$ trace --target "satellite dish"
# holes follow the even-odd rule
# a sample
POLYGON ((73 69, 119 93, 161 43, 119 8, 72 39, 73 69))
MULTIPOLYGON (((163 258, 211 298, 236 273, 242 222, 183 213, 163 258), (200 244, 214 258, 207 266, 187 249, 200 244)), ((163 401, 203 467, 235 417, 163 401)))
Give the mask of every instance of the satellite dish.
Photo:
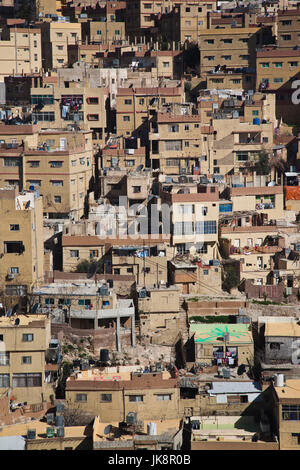
POLYGON ((144 166, 142 164, 138 166, 136 170, 137 171, 141 171, 142 170, 144 166))
POLYGON ((110 434, 112 431, 112 425, 109 425, 105 427, 104 431, 104 435, 110 434))

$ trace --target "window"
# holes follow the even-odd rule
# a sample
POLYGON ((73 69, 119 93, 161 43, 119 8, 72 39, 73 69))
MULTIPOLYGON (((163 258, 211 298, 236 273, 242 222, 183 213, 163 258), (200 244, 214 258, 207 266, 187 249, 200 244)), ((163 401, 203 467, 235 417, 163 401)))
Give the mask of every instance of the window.
POLYGON ((262 141, 263 139, 263 143, 268 143, 268 137, 263 137, 262 141))
POLYGON ((190 127, 189 125, 185 125, 184 128, 185 131, 187 131, 191 128, 190 127))
POLYGON ((191 21, 185 21, 185 26, 191 26, 191 21))
POLYGON ((87 99, 87 103, 90 104, 99 104, 99 100, 98 97, 90 97, 88 98, 87 99))
POLYGON ((0 366, 6 366, 10 364, 9 359, 9 353, 5 352, 0 352, 0 366))
MULTIPOLYGON (((76 162, 76 160, 72 160, 71 163, 74 168, 76 165, 77 160, 76 162)), ((74 180, 73 179, 73 181, 74 181, 74 180)))
POLYGON ((70 257, 74 257, 78 258, 79 256, 79 250, 70 250, 70 257))
POLYGON ((91 258, 99 257, 99 250, 90 250, 89 255, 90 259, 91 258))
POLYGON ((282 25, 291 25, 292 23, 292 21, 290 20, 283 20, 281 21, 282 25))
POLYGON ((61 168, 63 165, 63 161, 51 161, 49 162, 51 167, 52 168, 61 168))
POLYGON ((290 62, 289 63, 290 67, 297 67, 298 66, 298 62, 294 61, 290 62))
POLYGON ((189 147, 189 142, 187 141, 185 141, 184 145, 185 147, 189 147))
POLYGON ((181 151, 182 149, 182 141, 180 140, 168 140, 170 141, 165 141, 165 150, 168 151, 181 151))
POLYGON ((291 35, 289 34, 284 34, 286 35, 282 35, 281 37, 283 41, 287 41, 291 40, 291 35))
POLYGON ((54 203, 61 203, 61 196, 57 195, 55 195, 54 198, 54 203))
POLYGON ((24 364, 32 364, 32 356, 23 356, 21 360, 21 363, 24 364))
POLYGON ((6 388, 10 386, 10 379, 9 374, 0 374, 0 388, 6 388))
POLYGON ((174 225, 174 235, 193 235, 194 233, 194 224, 191 220, 191 222, 175 222, 174 225))
POLYGON ((241 80, 239 79, 234 79, 232 80, 234 84, 240 84, 241 82, 241 80))
POLYGON ((168 132, 173 132, 171 133, 178 132, 179 130, 179 125, 177 124, 173 125, 169 124, 168 127, 168 132))
POLYGON ((101 394, 100 399, 101 402, 112 402, 112 394, 108 393, 109 394, 101 394))
POLYGON ((42 385, 42 374, 40 373, 20 373, 18 374, 13 374, 12 383, 12 388, 16 387, 20 388, 25 387, 41 387, 42 385))
POLYGON ((282 420, 300 421, 300 405, 282 405, 282 420))
POLYGON ((123 121, 125 122, 129 122, 130 120, 130 116, 123 116, 123 121))
POLYGON ((270 349, 273 350, 280 350, 280 343, 276 342, 272 342, 274 343, 270 343, 270 349))
POLYGON ((217 233, 216 221, 197 221, 196 224, 196 234, 213 234, 217 233))
POLYGON ((120 35, 120 30, 115 30, 115 35, 120 35))
POLYGON ((20 166, 20 159, 18 158, 4 157, 3 160, 3 166, 6 167, 16 167, 20 166))
POLYGON ((102 35, 102 31, 101 30, 97 30, 97 35, 102 35))
MULTIPOLYGON (((32 114, 32 120, 33 122, 38 121, 54 121, 55 119, 55 113, 53 112, 35 112, 33 113, 32 114)), ((62 61, 63 63, 63 60, 62 61)))
POLYGON ((259 111, 257 110, 253 110, 252 112, 252 116, 258 116, 259 115, 259 111))
POLYGON ((212 39, 210 39, 205 41, 209 44, 214 44, 214 40, 212 39))
POLYGON ((201 211, 203 216, 206 216, 208 211, 208 207, 201 207, 201 211))
POLYGON ((232 43, 232 39, 225 39, 223 40, 224 44, 231 44, 232 43))
POLYGON ((62 187, 63 185, 63 181, 61 180, 52 180, 51 182, 52 186, 58 187, 62 187))
POLYGON ((76 394, 76 402, 87 402, 87 394, 83 393, 81 394, 76 394))
POLYGON ((190 8, 188 6, 185 10, 186 12, 190 12, 190 8))
POLYGON ((90 121, 98 121, 99 119, 99 114, 88 114, 87 116, 87 120, 90 121))
POLYGON ((269 63, 267 62, 262 62, 261 65, 262 68, 269 68, 269 63))
POLYGON ((169 68, 170 63, 168 62, 163 62, 163 67, 165 68, 169 68))
POLYGON ((11 274, 19 274, 19 268, 17 267, 10 267, 9 270, 11 274))
POLYGON ((249 59, 249 55, 242 55, 240 56, 242 60, 248 60, 249 59))
POLYGON ((282 68, 282 62, 275 62, 274 65, 275 68, 282 68))
POLYGON ((40 165, 40 161, 30 161, 28 162, 30 167, 33 168, 39 167, 40 165))
POLYGON ((238 162, 239 161, 248 161, 248 152, 236 152, 238 162))
POLYGON ((125 105, 131 105, 132 104, 132 100, 130 99, 125 99, 124 102, 125 105))
POLYGON ((20 254, 24 252, 25 250, 25 248, 22 241, 17 241, 13 242, 4 242, 4 252, 7 253, 13 253, 20 254))
POLYGON ((34 340, 34 335, 30 333, 26 334, 23 334, 22 337, 22 341, 25 342, 33 342, 34 340))
POLYGON ((192 204, 189 205, 185 204, 183 205, 179 205, 178 208, 178 213, 183 215, 183 214, 187 215, 188 214, 194 214, 195 212, 195 206, 192 204))
POLYGON ((273 83, 282 83, 283 82, 283 78, 280 77, 279 79, 278 77, 273 79, 273 83))
POLYGON ((80 164, 83 165, 85 164, 85 158, 80 158, 80 164))
POLYGON ((141 191, 141 186, 133 186, 133 193, 140 193, 141 191))
POLYGON ((63 33, 59 32, 56 33, 57 37, 62 37, 63 33))
POLYGON ((145 100, 143 99, 145 98, 140 98, 139 100, 139 104, 142 105, 144 105, 145 100))
POLYGON ((227 61, 227 60, 231 60, 231 55, 224 55, 226 56, 222 56, 223 59, 227 61))
POLYGON ((171 400, 171 394, 161 394, 157 395, 157 401, 167 401, 171 400))
POLYGON ((58 45, 57 48, 59 50, 63 50, 63 46, 62 45, 58 45))
POLYGON ((216 58, 213 56, 206 56, 205 58, 209 61, 212 61, 216 58))
POLYGON ((52 104, 54 103, 54 99, 53 95, 32 95, 31 98, 31 103, 34 104, 38 104, 40 103, 45 104, 52 104))
POLYGON ((20 229, 20 228, 19 224, 10 224, 10 226, 9 230, 12 231, 19 231, 20 229))
POLYGON ((129 398, 129 402, 143 402, 143 395, 130 395, 129 398))

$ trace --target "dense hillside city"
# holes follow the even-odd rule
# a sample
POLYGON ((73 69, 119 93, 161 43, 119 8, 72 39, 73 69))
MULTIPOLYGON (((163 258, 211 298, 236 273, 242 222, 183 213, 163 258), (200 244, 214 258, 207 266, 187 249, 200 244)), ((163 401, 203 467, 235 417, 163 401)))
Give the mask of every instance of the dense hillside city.
POLYGON ((109 450, 114 465, 147 466, 136 450, 159 451, 151 466, 189 464, 194 450, 300 450, 300 1, 277 0, 1 0, 0 9, 0 450, 109 450))

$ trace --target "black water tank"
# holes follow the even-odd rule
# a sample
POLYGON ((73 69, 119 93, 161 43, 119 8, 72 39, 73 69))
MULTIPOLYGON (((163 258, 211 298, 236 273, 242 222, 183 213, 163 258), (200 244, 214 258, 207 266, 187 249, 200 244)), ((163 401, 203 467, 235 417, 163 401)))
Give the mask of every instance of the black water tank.
POLYGON ((107 349, 101 349, 100 352, 100 361, 103 362, 108 362, 109 360, 109 350, 107 349))

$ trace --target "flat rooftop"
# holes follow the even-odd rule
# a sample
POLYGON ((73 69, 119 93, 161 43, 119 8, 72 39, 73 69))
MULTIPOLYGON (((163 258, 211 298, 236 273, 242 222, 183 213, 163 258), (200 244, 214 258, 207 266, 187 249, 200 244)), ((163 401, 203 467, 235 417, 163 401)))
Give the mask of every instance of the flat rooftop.
MULTIPOLYGON (((116 439, 121 441, 124 440, 133 440, 133 435, 131 434, 121 433, 119 427, 119 422, 105 422, 107 423, 100 422, 100 418, 96 417, 94 422, 93 435, 93 442, 101 442, 111 440, 112 435, 116 439), (108 435, 107 430, 109 429, 108 426, 111 426, 111 431, 108 435)), ((173 419, 169 420, 153 420, 151 421, 147 420, 143 421, 143 427, 139 433, 134 435, 136 440, 141 436, 147 436, 151 439, 155 436, 149 436, 147 431, 147 425, 151 423, 156 423, 156 428, 157 436, 164 434, 172 437, 179 431, 181 419, 173 419)))
MULTIPOLYGON (((49 284, 49 285, 33 289, 33 295, 58 295, 60 294, 64 296, 86 296, 93 295, 91 296, 99 295, 99 288, 104 285, 106 286, 106 281, 104 278, 102 284, 100 279, 96 285, 94 278, 90 282, 85 280, 82 282, 78 281, 74 282, 65 282, 59 283, 57 282, 49 284)), ((108 288, 108 295, 112 295, 113 290, 108 288)))
POLYGON ((269 337, 267 336, 274 337, 300 337, 300 325, 298 325, 295 321, 294 323, 290 322, 267 322, 265 325, 265 337, 269 337))
POLYGON ((5 316, 4 317, 0 317, 0 328, 3 327, 15 327, 15 320, 19 318, 19 323, 18 327, 23 326, 30 326, 43 327, 45 323, 45 321, 48 317, 44 314, 29 314, 27 315, 15 314, 9 317, 5 316))
MULTIPOLYGON (((47 428, 51 426, 45 422, 35 420, 24 424, 20 423, 6 426, 2 426, 0 429, 0 437, 9 436, 27 436, 27 431, 35 429, 36 431, 36 439, 40 439, 47 438, 47 428)), ((65 427, 65 437, 68 438, 74 437, 72 438, 82 438, 86 436, 86 426, 72 426, 70 427, 65 427)))
POLYGON ((282 387, 276 387, 274 386, 275 391, 279 399, 300 399, 300 379, 287 379, 284 386, 282 387))
POLYGON ((228 324, 214 323, 210 324, 198 323, 190 324, 190 332, 195 334, 194 339, 195 343, 215 343, 220 344, 220 340, 217 339, 224 336, 225 332, 229 334, 229 340, 225 342, 228 344, 246 344, 253 343, 252 333, 249 330, 249 324, 228 324))

